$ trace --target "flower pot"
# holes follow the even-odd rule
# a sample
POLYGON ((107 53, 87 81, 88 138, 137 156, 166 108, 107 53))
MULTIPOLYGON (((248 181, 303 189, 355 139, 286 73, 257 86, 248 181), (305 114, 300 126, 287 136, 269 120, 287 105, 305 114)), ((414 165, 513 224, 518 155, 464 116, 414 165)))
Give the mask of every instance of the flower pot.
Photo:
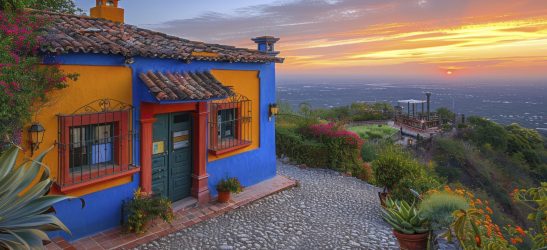
POLYGON ((378 195, 380 200, 381 206, 385 208, 386 206, 385 202, 387 198, 388 193, 384 192, 378 192, 378 195))
POLYGON ((428 237, 429 233, 428 232, 420 234, 404 234, 400 233, 393 229, 393 233, 397 239, 399 243, 400 249, 405 250, 423 250, 427 249, 428 237))
POLYGON ((230 192, 223 192, 219 191, 218 194, 217 201, 223 203, 227 203, 230 199, 230 192))

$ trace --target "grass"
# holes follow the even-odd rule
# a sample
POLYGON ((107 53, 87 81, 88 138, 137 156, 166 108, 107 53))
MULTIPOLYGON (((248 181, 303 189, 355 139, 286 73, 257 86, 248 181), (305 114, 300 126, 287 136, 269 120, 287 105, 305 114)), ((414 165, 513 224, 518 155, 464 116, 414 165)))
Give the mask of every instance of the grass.
POLYGON ((387 125, 363 125, 365 126, 360 126, 350 127, 348 130, 352 131, 358 134, 361 138, 369 140, 372 139, 382 139, 390 137, 392 135, 398 131, 398 130, 387 125))

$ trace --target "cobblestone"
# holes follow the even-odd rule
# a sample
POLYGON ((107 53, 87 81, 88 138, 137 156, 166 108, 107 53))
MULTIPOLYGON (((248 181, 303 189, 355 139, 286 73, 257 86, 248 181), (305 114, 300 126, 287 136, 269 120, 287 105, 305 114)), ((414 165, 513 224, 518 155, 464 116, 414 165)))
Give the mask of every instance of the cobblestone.
POLYGON ((278 173, 299 181, 299 186, 242 207, 236 210, 159 239, 138 248, 159 249, 399 249, 392 234, 391 229, 380 217, 380 209, 377 193, 380 189, 354 178, 344 176, 334 171, 321 169, 304 169, 278 162, 278 173))

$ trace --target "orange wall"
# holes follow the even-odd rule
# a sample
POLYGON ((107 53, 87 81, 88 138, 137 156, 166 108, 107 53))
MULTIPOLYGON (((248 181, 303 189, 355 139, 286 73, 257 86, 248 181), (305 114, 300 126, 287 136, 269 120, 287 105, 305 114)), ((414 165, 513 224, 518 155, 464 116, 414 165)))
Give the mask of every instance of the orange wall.
MULTIPOLYGON (((71 114, 79 108, 98 99, 102 99, 106 98, 118 100, 124 103, 132 104, 132 76, 131 69, 126 67, 112 66, 90 66, 64 65, 60 68, 67 73, 75 73, 79 74, 78 80, 74 82, 70 82, 68 87, 48 94, 50 101, 43 107, 39 111, 36 117, 36 121, 42 124, 46 130, 43 141, 35 156, 44 150, 55 144, 58 139, 58 123, 57 114, 71 114)), ((73 191, 68 195, 79 196, 127 183, 131 181, 131 177, 124 177, 124 178, 101 183, 97 184, 73 191)), ((52 179, 56 180, 58 169, 58 151, 55 147, 45 158, 44 163, 49 167, 52 174, 52 179)), ((20 155, 20 162, 26 158, 30 157, 27 129, 26 126, 23 138, 23 146, 26 150, 25 154, 20 155)))
POLYGON ((260 88, 259 71, 241 70, 212 70, 211 72, 215 77, 218 80, 224 85, 232 87, 235 92, 249 98, 252 102, 252 144, 248 147, 216 157, 212 154, 209 154, 209 161, 220 159, 252 150, 257 149, 260 145, 260 119, 259 115, 260 101, 260 88))

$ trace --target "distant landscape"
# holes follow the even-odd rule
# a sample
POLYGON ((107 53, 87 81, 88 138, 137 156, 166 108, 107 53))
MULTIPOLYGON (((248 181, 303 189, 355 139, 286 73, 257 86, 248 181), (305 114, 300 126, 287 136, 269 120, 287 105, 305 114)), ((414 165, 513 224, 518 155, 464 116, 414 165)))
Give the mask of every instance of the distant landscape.
POLYGON ((388 102, 396 105, 396 100, 407 99, 421 99, 425 98, 423 93, 427 91, 432 92, 432 109, 446 107, 458 113, 463 113, 467 116, 476 115, 484 117, 496 122, 507 125, 513 123, 518 123, 524 127, 536 129, 547 137, 547 101, 545 97, 547 90, 547 85, 502 85, 498 86, 488 85, 468 85, 458 86, 454 84, 394 84, 378 82, 371 83, 355 81, 323 82, 300 80, 279 80, 277 88, 277 100, 288 103, 295 107, 304 102, 315 108, 324 108, 348 105, 353 102, 388 102))

